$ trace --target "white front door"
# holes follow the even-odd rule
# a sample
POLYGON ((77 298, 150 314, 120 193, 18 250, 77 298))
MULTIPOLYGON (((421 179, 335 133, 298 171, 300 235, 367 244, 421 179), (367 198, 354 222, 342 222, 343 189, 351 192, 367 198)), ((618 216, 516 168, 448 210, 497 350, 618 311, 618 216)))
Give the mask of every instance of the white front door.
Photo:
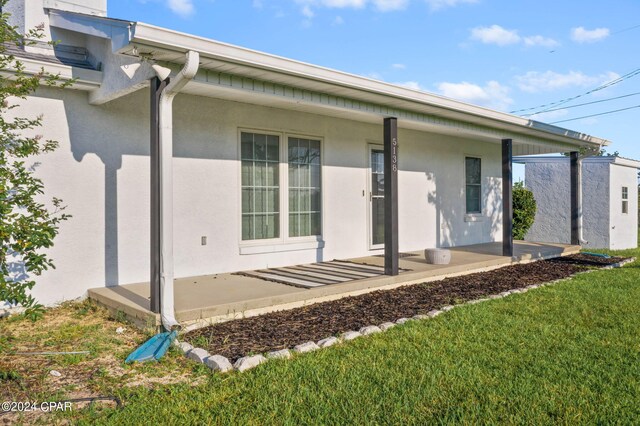
POLYGON ((384 247, 384 152, 382 146, 372 145, 369 148, 369 169, 368 178, 369 182, 368 186, 369 190, 369 222, 370 226, 369 235, 369 243, 370 249, 378 249, 384 247))

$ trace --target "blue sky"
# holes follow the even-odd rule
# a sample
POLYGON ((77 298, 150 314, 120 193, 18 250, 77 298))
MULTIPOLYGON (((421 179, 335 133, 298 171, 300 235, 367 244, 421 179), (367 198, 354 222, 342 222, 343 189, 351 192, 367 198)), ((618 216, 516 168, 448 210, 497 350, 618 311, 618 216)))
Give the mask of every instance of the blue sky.
MULTIPOLYGON (((640 0, 598 0, 321 0, 109 0, 109 16, 152 24, 348 72, 403 85, 508 112, 526 109, 517 115, 555 109, 532 118, 546 122, 556 122, 640 105, 640 74, 633 76, 634 71, 640 70, 640 0), (603 101, 579 107, 570 106, 595 101, 603 101), (586 94, 611 82, 609 87, 586 94), (558 103, 577 96, 573 101, 558 103)), ((619 151, 622 156, 640 159, 640 107, 624 111, 559 123, 557 125, 608 139, 614 142, 609 151, 619 151)))

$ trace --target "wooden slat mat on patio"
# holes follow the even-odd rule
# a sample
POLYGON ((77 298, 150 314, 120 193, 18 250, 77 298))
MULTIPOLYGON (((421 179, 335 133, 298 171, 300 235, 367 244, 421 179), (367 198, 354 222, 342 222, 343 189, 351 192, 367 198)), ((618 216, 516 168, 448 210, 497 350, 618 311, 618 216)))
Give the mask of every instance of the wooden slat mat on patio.
MULTIPOLYGON (((313 288, 333 284, 374 277, 384 275, 384 267, 373 265, 357 263, 341 260, 335 260, 331 261, 285 267, 264 269, 258 270, 237 272, 236 274, 304 288, 313 288)), ((400 268, 399 272, 405 272, 410 270, 400 268)))

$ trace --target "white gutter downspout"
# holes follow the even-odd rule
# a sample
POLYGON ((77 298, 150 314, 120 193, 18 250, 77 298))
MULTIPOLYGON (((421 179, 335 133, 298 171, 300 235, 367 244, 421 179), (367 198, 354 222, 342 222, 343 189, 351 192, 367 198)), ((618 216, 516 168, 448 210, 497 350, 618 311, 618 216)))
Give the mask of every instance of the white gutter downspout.
POLYGON ((160 171, 159 175, 161 192, 160 213, 161 222, 160 227, 161 231, 160 282, 161 321, 166 330, 170 330, 179 324, 175 318, 174 299, 173 236, 173 170, 172 166, 173 154, 173 143, 172 139, 173 127, 172 107, 173 99, 188 82, 195 77, 199 67, 199 53, 194 51, 188 51, 186 55, 186 63, 180 72, 170 82, 162 92, 159 103, 159 153, 160 171))

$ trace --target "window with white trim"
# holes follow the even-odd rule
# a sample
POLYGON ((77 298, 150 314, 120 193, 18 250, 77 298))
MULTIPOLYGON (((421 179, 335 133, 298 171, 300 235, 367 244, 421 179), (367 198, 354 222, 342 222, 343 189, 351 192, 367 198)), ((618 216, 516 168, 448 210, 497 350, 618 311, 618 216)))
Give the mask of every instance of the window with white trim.
POLYGON ((280 216, 279 212, 280 200, 279 166, 280 162, 280 137, 275 135, 241 132, 241 159, 242 223, 242 240, 255 240, 280 238, 280 216))
POLYGON ((289 213, 289 237, 317 236, 321 234, 321 158, 320 141, 316 140, 293 137, 288 137, 288 183, 289 201, 288 205, 289 213))
POLYGON ((628 187, 622 187, 622 213, 624 214, 628 214, 628 187))
POLYGON ((293 238, 319 236, 322 230, 321 205, 321 140, 298 137, 285 137, 286 145, 281 143, 281 135, 247 131, 240 131, 242 220, 242 241, 271 240, 293 238), (280 193, 287 195, 281 204, 280 193), (284 172, 288 175, 288 179, 281 179, 284 172), (285 230, 282 236, 281 229, 285 230))
POLYGON ((466 209, 466 214, 479 214, 482 212, 481 193, 481 158, 471 157, 465 157, 465 187, 466 209))

